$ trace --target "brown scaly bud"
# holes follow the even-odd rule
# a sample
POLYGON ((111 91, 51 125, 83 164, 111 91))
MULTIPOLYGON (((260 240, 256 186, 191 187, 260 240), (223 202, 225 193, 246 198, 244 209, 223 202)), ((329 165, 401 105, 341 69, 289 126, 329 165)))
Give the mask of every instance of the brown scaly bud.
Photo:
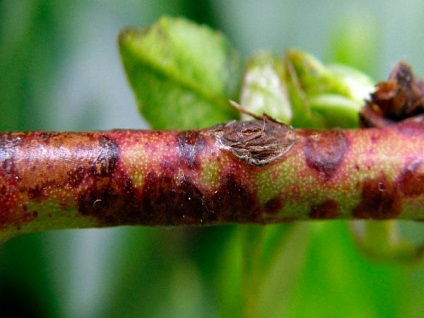
POLYGON ((360 112, 361 124, 364 127, 383 127, 405 119, 411 117, 424 113, 424 82, 414 77, 411 67, 407 64, 403 62, 399 62, 391 73, 387 82, 378 83, 376 91, 371 96, 371 100, 367 101, 366 105, 360 112))

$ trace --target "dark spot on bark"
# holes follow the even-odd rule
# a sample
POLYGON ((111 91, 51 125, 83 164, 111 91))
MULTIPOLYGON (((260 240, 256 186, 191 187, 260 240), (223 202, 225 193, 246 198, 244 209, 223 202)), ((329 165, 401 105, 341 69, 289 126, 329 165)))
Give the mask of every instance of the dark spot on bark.
POLYGON ((12 159, 11 158, 7 158, 2 161, 2 168, 5 172, 9 174, 13 173, 14 163, 12 159))
POLYGON ((91 171, 92 174, 98 176, 106 176, 112 174, 116 167, 117 163, 119 159, 119 148, 116 142, 105 136, 100 136, 99 139, 100 148, 94 161, 92 164, 91 171))
POLYGON ((281 211, 282 207, 283 209, 284 204, 283 200, 279 197, 274 197, 276 198, 271 199, 265 203, 264 210, 265 208, 265 213, 270 214, 276 214, 281 211))
MULTIPOLYGON (((77 201, 79 213, 97 218, 101 224, 108 225, 140 224, 147 225, 176 225, 180 224, 199 225, 204 223, 209 224, 224 222, 257 222, 260 218, 260 209, 255 190, 239 181, 240 177, 233 174, 224 175, 221 179, 221 185, 215 192, 203 191, 190 177, 176 178, 176 174, 170 171, 176 170, 169 167, 167 172, 161 170, 160 174, 153 171, 149 172, 144 179, 142 189, 136 189, 131 180, 123 175, 116 176, 121 173, 119 168, 113 176, 104 178, 105 182, 97 183, 80 195, 77 201)), ((269 205, 270 209, 277 208, 277 201, 269 205)))
POLYGON ((108 218, 110 214, 118 214, 119 212, 116 208, 119 208, 119 201, 124 199, 122 196, 120 199, 119 193, 117 193, 115 189, 109 186, 96 190, 92 190, 88 191, 79 197, 78 202, 78 209, 82 214, 89 215, 99 218, 100 220, 112 222, 108 218))
POLYGON ((142 207, 145 214, 146 221, 150 224, 201 224, 213 220, 213 215, 208 215, 208 209, 204 200, 201 192, 198 188, 189 178, 185 178, 182 182, 177 183, 168 175, 163 175, 159 176, 154 172, 150 172, 146 178, 141 195, 142 201, 142 207))
POLYGON ((202 193, 192 181, 188 178, 177 181, 172 174, 164 174, 158 175, 154 172, 150 172, 145 178, 142 189, 137 191, 130 179, 121 177, 113 180, 101 189, 94 188, 89 190, 78 198, 78 208, 81 213, 93 216, 99 219, 101 223, 106 225, 125 224, 164 225, 189 224, 200 224, 213 222, 214 218, 213 214, 208 214, 208 209, 203 199, 202 193))
POLYGON ((33 138, 44 142, 44 144, 49 145, 51 140, 56 137, 59 137, 59 140, 61 134, 58 132, 45 132, 41 131, 39 132, 35 132, 33 136, 35 137, 33 138))
POLYGON ((43 188, 39 187, 35 187, 27 190, 28 197, 30 200, 39 201, 43 199, 44 197, 43 188))
POLYGON ((348 150, 349 146, 348 141, 344 133, 339 130, 334 130, 332 131, 324 132, 314 135, 308 136, 304 148, 304 154, 307 165, 311 168, 322 174, 329 179, 334 175, 342 161, 344 156, 348 150))
POLYGON ((259 202, 255 191, 246 185, 241 184, 240 177, 231 173, 223 176, 221 180, 221 185, 216 193, 213 194, 211 202, 212 210, 217 215, 217 219, 229 222, 254 222, 260 219, 260 213, 259 202))
POLYGON ((11 180, 3 175, 3 173, 0 173, 1 194, 0 197, 0 224, 6 223, 10 216, 11 210, 15 207, 18 202, 19 197, 18 196, 18 187, 15 180, 11 180))
POLYGON ((239 178, 231 174, 222 177, 221 184, 218 190, 213 193, 204 193, 189 178, 185 177, 183 181, 177 183, 171 175, 163 175, 159 176, 154 172, 150 172, 146 178, 141 195, 142 209, 144 214, 145 222, 152 224, 194 224, 228 222, 244 222, 242 221, 252 222, 258 219, 259 215, 259 206, 256 196, 244 186, 238 182, 239 178))
POLYGON ((422 160, 416 160, 411 163, 407 164, 397 180, 397 184, 399 185, 399 190, 406 196, 416 196, 424 194, 424 174, 419 172, 419 169, 423 164, 422 160))
POLYGON ((17 134, 11 133, 4 133, 0 135, 0 224, 4 224, 8 222, 11 216, 11 210, 17 205, 20 198, 17 173, 15 165, 16 148, 23 143, 23 138, 17 134))
POLYGON ((386 175, 381 175, 374 179, 366 179, 362 186, 361 201, 353 211, 353 215, 355 218, 366 219, 390 219, 395 218, 401 213, 401 201, 397 186, 392 182, 389 181, 386 175))
POLYGON ((4 133, 0 135, 0 149, 2 149, 9 148, 7 149, 13 148, 19 146, 22 142, 22 137, 13 133, 4 133))
POLYGON ((28 223, 32 221, 37 217, 38 217, 38 212, 36 211, 29 211, 31 212, 24 213, 22 216, 21 220, 24 222, 28 223))
POLYGON ((317 205, 312 205, 311 207, 310 218, 313 219, 332 219, 336 218, 339 212, 340 208, 339 203, 334 200, 328 199, 317 205))
POLYGON ((7 223, 10 217, 10 208, 7 207, 7 202, 3 202, 5 201, 4 199, 0 199, 0 209, 1 207, 0 216, 0 225, 5 224, 7 223))
POLYGON ((198 157, 199 151, 203 150, 205 146, 205 142, 204 138, 200 132, 196 131, 185 131, 177 134, 177 142, 179 149, 179 162, 191 169, 195 169, 199 168, 199 161, 198 157))
MULTIPOLYGON (((86 190, 80 193, 77 199, 77 203, 78 211, 83 214, 92 216, 97 218, 101 224, 110 226, 112 225, 139 224, 134 218, 140 217, 140 209, 137 203, 135 189, 134 185, 130 177, 121 169, 115 169, 121 164, 117 161, 112 164, 116 173, 109 172, 109 175, 100 176, 96 176, 99 180, 86 190)), ((84 171, 79 172, 84 174, 84 171)))
POLYGON ((20 219, 19 221, 27 223, 31 222, 36 218, 38 217, 38 212, 36 211, 26 211, 21 215, 20 215, 19 219, 20 219))
POLYGON ((23 142, 23 138, 12 133, 5 133, 0 135, 0 157, 1 167, 6 173, 10 175, 15 174, 15 170, 14 159, 17 147, 23 142))

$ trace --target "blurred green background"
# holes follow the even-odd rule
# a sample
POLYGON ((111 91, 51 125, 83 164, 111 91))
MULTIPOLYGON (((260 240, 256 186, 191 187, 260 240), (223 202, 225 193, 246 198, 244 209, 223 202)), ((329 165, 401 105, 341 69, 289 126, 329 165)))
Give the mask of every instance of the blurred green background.
MULTIPOLYGON (((307 51, 325 61, 348 63, 369 74, 376 80, 385 79, 396 62, 402 58, 412 64, 417 75, 424 76, 424 2, 416 0, 355 1, 343 2, 334 0, 312 1, 178 0, 174 1, 62 0, 0 0, 0 130, 91 130, 121 128, 146 128, 147 124, 140 117, 121 64, 116 43, 118 31, 127 26, 146 26, 153 23, 162 15, 180 15, 223 31, 245 58, 263 47, 282 54, 286 48, 295 47, 307 51)), ((9 308, 28 317, 202 317, 235 316, 248 304, 241 302, 243 290, 248 290, 243 281, 243 268, 240 264, 240 242, 250 237, 240 238, 237 225, 193 229, 178 229, 126 228, 48 232, 15 238, 0 246, 0 307, 2 312, 9 308)), ((262 300, 261 315, 272 317, 422 317, 424 313, 424 264, 406 265, 373 261, 359 253, 345 222, 322 223, 273 226, 273 230, 292 233, 274 253, 277 270, 261 292, 262 300)), ((419 225, 408 223, 403 227, 417 237, 423 231, 419 225)), ((251 262, 255 265, 254 252, 251 262)))

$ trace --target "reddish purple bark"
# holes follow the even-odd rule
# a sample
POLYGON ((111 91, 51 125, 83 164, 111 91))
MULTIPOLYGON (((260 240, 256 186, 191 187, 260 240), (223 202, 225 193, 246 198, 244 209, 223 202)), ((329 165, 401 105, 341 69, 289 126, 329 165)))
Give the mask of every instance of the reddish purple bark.
POLYGON ((86 133, 21 132, 0 134, 0 229, 21 229, 33 231, 67 226, 61 218, 65 214, 70 227, 81 226, 212 224, 235 223, 269 223, 300 219, 333 219, 337 218, 386 219, 397 218, 424 219, 424 121, 422 116, 392 126, 378 129, 317 131, 293 130, 285 126, 266 119, 220 125, 208 130, 182 131, 128 131, 122 130, 86 133))

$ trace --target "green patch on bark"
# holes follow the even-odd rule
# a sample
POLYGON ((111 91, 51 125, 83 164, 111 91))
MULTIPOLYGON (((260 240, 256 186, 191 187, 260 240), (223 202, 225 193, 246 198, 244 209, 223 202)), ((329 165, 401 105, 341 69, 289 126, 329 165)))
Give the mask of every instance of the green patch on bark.
POLYGON ((1 230, 0 237, 0 242, 22 234, 33 233, 51 230, 56 230, 74 228, 81 228, 98 227, 99 223, 97 219, 79 214, 74 205, 69 205, 69 208, 66 208, 61 204, 55 200, 51 200, 40 203, 30 202, 27 206, 27 212, 21 216, 21 220, 14 226, 9 226, 6 228, 1 230))
POLYGON ((218 187, 221 168, 218 164, 209 162, 205 162, 202 166, 200 176, 202 185, 206 188, 211 188, 218 187))

